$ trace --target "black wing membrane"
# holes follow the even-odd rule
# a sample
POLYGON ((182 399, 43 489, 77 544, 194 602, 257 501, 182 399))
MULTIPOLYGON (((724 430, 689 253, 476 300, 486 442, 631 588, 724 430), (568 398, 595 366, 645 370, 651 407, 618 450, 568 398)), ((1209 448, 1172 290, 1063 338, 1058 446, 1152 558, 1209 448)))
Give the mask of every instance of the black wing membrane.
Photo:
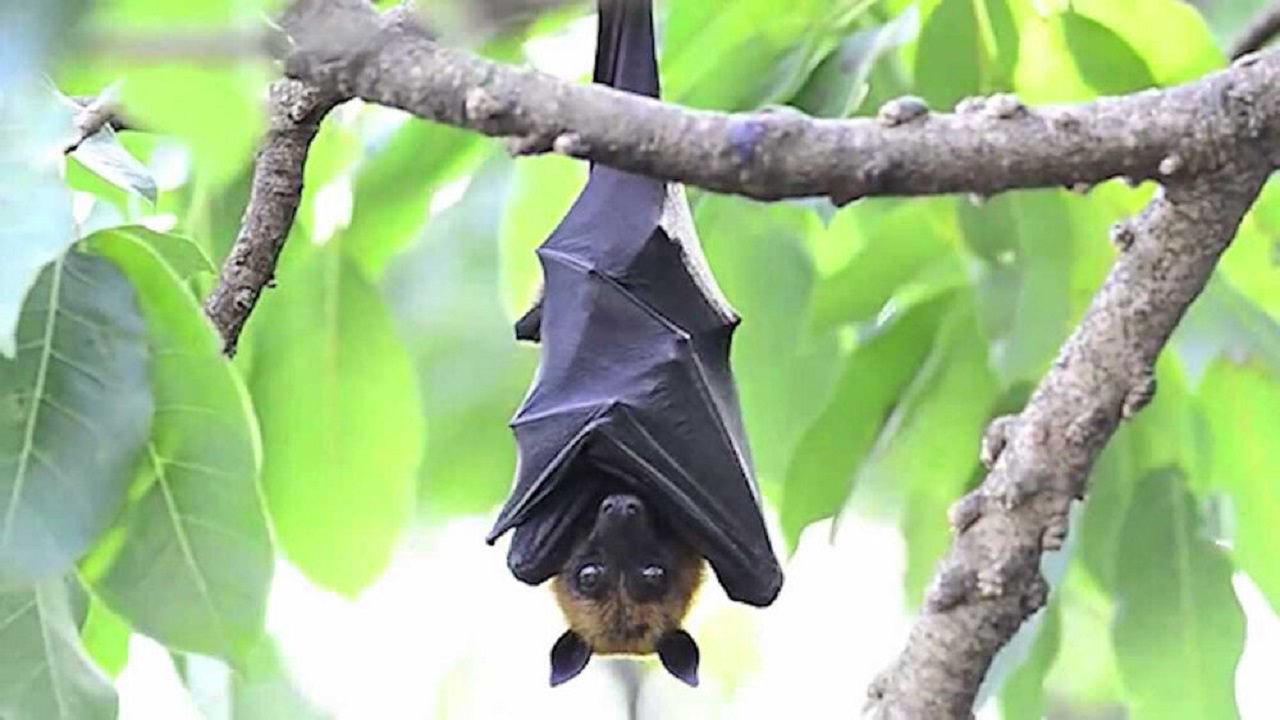
MULTIPOLYGON (((593 165, 587 185, 562 222, 537 251, 545 279, 543 299, 518 325, 517 335, 542 342, 541 363, 531 389, 512 421, 519 454, 514 487, 487 541, 491 543, 508 530, 516 530, 507 561, 515 577, 539 585, 561 569, 576 536, 605 495, 621 487, 642 496, 657 509, 671 527, 706 557, 730 598, 757 606, 770 605, 780 589, 783 577, 761 517, 760 500, 729 362, 731 339, 739 319, 720 295, 701 256, 682 190, 665 182, 593 165)), ((601 0, 595 81, 656 98, 659 92, 650 0, 601 0)))

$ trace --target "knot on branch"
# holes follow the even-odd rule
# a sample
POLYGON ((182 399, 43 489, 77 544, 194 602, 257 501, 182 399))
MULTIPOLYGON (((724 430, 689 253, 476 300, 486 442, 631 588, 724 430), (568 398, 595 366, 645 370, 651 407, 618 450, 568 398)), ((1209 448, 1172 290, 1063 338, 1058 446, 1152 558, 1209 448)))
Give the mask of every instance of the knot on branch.
POLYGON ((1130 250, 1136 239, 1136 231, 1131 219, 1122 219, 1112 225, 1109 232, 1109 238, 1111 242, 1119 251, 1124 252, 1130 250))
POLYGON ((1154 373, 1149 369, 1145 369, 1138 380, 1125 396, 1121 410, 1121 417, 1126 420, 1132 419, 1153 400, 1157 389, 1157 383, 1154 373))
POLYGON ((509 103, 497 97, 484 87, 476 86, 467 91, 464 100, 464 111, 466 118, 483 128, 495 128, 510 115, 511 107, 509 103))
POLYGON ((927 116, 929 112, 928 104, 921 98, 916 96, 904 96, 886 101, 878 110, 877 118, 881 125, 888 127, 897 127, 927 116))
POLYGON ((989 471, 993 468, 1000 455, 1008 444, 1010 437, 1018 422, 1018 415, 1004 415, 993 419, 987 427, 981 440, 979 458, 984 467, 989 471))
POLYGON ((1006 93, 989 96, 983 108, 984 114, 997 119, 1010 119, 1030 113, 1028 109, 1016 95, 1006 93))

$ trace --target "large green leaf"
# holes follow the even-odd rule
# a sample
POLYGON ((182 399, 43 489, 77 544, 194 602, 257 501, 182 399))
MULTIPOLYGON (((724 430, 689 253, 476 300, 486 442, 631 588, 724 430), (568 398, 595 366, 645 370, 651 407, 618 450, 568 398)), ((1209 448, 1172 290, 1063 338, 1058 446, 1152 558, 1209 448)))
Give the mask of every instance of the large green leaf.
POLYGON ((117 710, 117 698, 110 681, 95 665, 82 646, 78 627, 83 615, 83 591, 71 581, 53 577, 31 586, 0 589, 0 716, 8 720, 114 720, 117 710))
POLYGON ((721 196, 707 196, 695 207, 695 220, 712 273, 743 319, 734 336, 732 358, 745 423, 759 476, 766 485, 781 482, 793 452, 805 429, 821 411, 841 366, 835 334, 809 336, 806 321, 814 278, 812 263, 804 249, 805 236, 821 229, 817 220, 806 208, 780 204, 764 204, 721 196))
POLYGON ((250 385, 261 425, 264 449, 263 485, 278 539, 288 557, 315 583, 354 596, 381 573, 414 506, 414 477, 423 451, 423 419, 411 363, 376 290, 334 242, 316 249, 296 242, 280 273, 279 288, 261 301, 253 325, 255 352, 250 385))
POLYGON ((1007 88, 1011 82, 1011 72, 1018 59, 1019 46, 1014 24, 1006 0, 941 0, 924 21, 920 34, 915 63, 915 82, 918 93, 935 108, 945 110, 966 96, 988 93, 1007 88))
POLYGON ((960 267, 953 239, 956 235, 952 207, 948 199, 923 200, 891 205, 877 201, 842 210, 836 217, 815 248, 817 258, 836 254, 827 245, 844 245, 856 248, 846 256, 836 269, 826 269, 814 288, 812 302, 812 327, 820 332, 846 324, 871 320, 895 296, 911 285, 917 285, 925 296, 954 286, 960 267))
POLYGON ((5 208, 5 228, 0 238, 4 253, 0 265, 0 361, 13 358, 16 332, 25 297, 42 269, 65 251, 75 239, 70 193, 58 176, 57 169, 50 160, 58 143, 65 141, 71 132, 71 111, 55 99, 54 95, 35 83, 0 90, 0 208, 5 208))
POLYGON ((535 348, 516 345, 509 317, 502 307, 498 228, 509 192, 513 163, 497 155, 472 178, 463 198, 454 206, 433 217, 421 240, 406 252, 388 273, 386 294, 401 333, 412 354, 427 420, 427 453, 420 469, 422 508, 432 516, 485 512, 500 500, 510 484, 515 468, 515 443, 507 424, 522 398, 538 355, 535 348))
POLYGON ((814 69, 792 100, 792 104, 813 116, 839 118, 851 115, 868 93, 868 79, 876 62, 902 45, 915 39, 919 31, 919 12, 913 5, 886 24, 859 30, 841 41, 814 69))
POLYGON ((857 468, 869 452, 889 413, 917 373, 932 347, 940 319, 955 298, 952 294, 945 294, 936 299, 910 308, 875 328, 852 349, 830 395, 830 402, 822 413, 808 429, 797 447, 787 472, 781 515, 783 532, 791 547, 795 547, 800 533, 810 522, 836 514, 849 498, 857 468))
POLYGON ((12 361, 0 360, 0 578, 22 581, 63 575, 110 524, 121 508, 139 455, 145 445, 154 404, 149 383, 146 332, 132 288, 121 274, 104 260, 71 252, 45 270, 28 298, 17 332, 17 357, 12 361))
POLYGON ((1118 548, 1139 480, 1152 472, 1171 467, 1181 468, 1193 478, 1204 476, 1203 454, 1198 446, 1196 409, 1189 397, 1181 364, 1176 356, 1166 353, 1157 364, 1157 393, 1151 404, 1132 421, 1124 424, 1112 439, 1095 465, 1091 475, 1089 499, 1085 507, 1079 529, 1081 561, 1098 585, 1108 591, 1114 590, 1119 564, 1118 548))
POLYGON ((984 330, 992 345, 992 365, 1005 385, 1034 381, 1041 376, 1069 331, 1072 246, 1072 227, 1064 202, 1057 192, 1042 191, 1001 196, 981 208, 973 208, 961 200, 960 215, 967 241, 972 245, 987 244, 1014 248, 1011 253, 998 253, 984 268, 977 283, 984 330))
POLYGON ((786 13, 778 13, 775 0, 740 0, 731 3, 699 2, 672 3, 665 26, 662 63, 665 97, 683 105, 730 110, 740 110, 789 99, 837 41, 833 35, 871 4, 863 0, 798 0, 789 4, 786 13))
POLYGON ((1213 489, 1227 493, 1234 519, 1233 534, 1234 556, 1239 567, 1253 579, 1276 611, 1280 614, 1280 563, 1276 563, 1275 552, 1280 531, 1280 483, 1276 483, 1275 470, 1280 467, 1280 447, 1275 443, 1280 436, 1280 386, 1275 375, 1254 364, 1238 365, 1220 360, 1210 367, 1199 390, 1212 443, 1211 470, 1213 489))
POLYGON ((997 381, 988 366, 986 347, 972 340, 978 335, 976 312, 969 296, 959 295, 934 347, 911 390, 891 418, 892 434, 863 470, 866 481, 881 485, 891 481, 905 486, 907 501, 902 525, 909 555, 905 583, 910 602, 920 602, 926 584, 951 538, 946 518, 947 508, 981 475, 977 457, 981 438, 997 401, 997 381))
POLYGON ((435 192, 470 163, 484 146, 478 136, 452 127, 410 119, 398 128, 389 138, 366 151, 368 156, 357 168, 354 181, 352 215, 349 226, 341 237, 343 247, 372 278, 380 277, 390 259, 410 244, 427 221, 428 209, 435 192))
POLYGON ((1129 717, 1136 720, 1192 717, 1203 720, 1238 718, 1234 688, 1235 669, 1243 650, 1246 621, 1231 584, 1232 564, 1224 552, 1203 535, 1195 502, 1176 469, 1150 473, 1139 482, 1116 548, 1118 558, 1116 585, 1118 608, 1112 629, 1119 668, 1130 703, 1129 717))
POLYGON ((1110 28, 1141 56, 1159 85, 1167 86, 1194 80, 1224 65, 1224 55, 1194 4, 1183 0, 1127 0, 1121 3, 1110 0, 1073 0, 1071 7, 1075 12, 1089 17, 1110 28))
POLYGON ((1156 82, 1145 62, 1128 43, 1106 26, 1084 15, 1068 10, 1059 16, 1063 37, 1083 80, 1100 95, 1121 95, 1152 87, 1156 82))
MULTIPOLYGON (((502 295, 507 311, 517 318, 525 312, 535 297, 542 280, 541 268, 534 252, 559 224, 585 185, 587 168, 583 163, 559 156, 549 155, 533 158, 523 158, 516 162, 509 181, 504 182, 502 190, 506 195, 506 202, 493 208, 501 219, 500 231, 501 257, 496 259, 502 278, 502 295)), ((482 227, 488 227, 492 223, 486 222, 482 227)))
POLYGON ((135 628, 173 648, 236 660, 255 642, 262 631, 273 564, 273 550, 257 483, 261 454, 256 422, 244 387, 220 351, 221 343, 197 302, 158 249, 134 233, 107 231, 89 238, 89 247, 112 260, 127 274, 139 294, 155 359, 152 372, 157 407, 148 454, 146 489, 123 520, 123 545, 93 589, 135 628))

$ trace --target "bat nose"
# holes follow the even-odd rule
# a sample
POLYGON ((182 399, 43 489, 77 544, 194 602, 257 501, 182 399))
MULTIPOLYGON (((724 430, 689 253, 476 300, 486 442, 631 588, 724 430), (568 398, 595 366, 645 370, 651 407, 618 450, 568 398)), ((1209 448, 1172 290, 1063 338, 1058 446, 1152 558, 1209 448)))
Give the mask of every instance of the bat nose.
POLYGON ((612 516, 633 517, 640 514, 643 506, 640 500, 634 496, 618 494, 607 497, 601 504, 601 514, 612 516))

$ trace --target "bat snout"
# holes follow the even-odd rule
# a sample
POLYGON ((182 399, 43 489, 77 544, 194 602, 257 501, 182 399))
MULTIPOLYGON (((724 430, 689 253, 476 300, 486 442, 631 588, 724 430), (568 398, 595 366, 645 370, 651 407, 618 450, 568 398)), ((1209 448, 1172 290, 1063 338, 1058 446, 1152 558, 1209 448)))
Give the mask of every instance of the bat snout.
POLYGON ((633 495, 625 494, 615 494, 607 497, 601 502, 600 509, 601 519, 639 519, 643 514, 645 509, 642 501, 633 495))

